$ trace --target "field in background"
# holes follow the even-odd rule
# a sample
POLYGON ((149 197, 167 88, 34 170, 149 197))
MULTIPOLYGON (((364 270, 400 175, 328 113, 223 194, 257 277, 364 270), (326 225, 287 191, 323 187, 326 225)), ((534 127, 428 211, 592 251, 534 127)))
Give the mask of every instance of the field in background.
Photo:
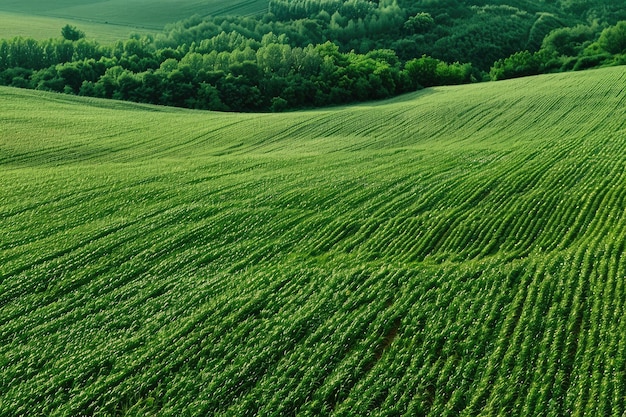
POLYGON ((142 34, 151 33, 155 33, 156 31, 131 26, 99 23, 87 21, 31 15, 7 12, 0 11, 0 39, 10 39, 16 37, 33 38, 39 40, 61 37, 61 28, 68 24, 76 27, 86 33, 87 38, 91 39, 95 39, 102 44, 111 44, 118 40, 123 40, 128 39, 131 33, 137 33, 142 34))
POLYGON ((38 0, 26 0, 24 1, 3 1, 0 5, 0 38, 11 38, 15 36, 33 37, 39 39, 44 39, 60 36, 60 29, 66 24, 72 24, 87 33, 88 37, 94 38, 103 43, 120 39, 126 39, 131 32, 143 33, 160 31, 167 24, 182 20, 197 14, 201 16, 216 15, 250 15, 267 11, 268 0, 234 0, 226 2, 222 0, 160 0, 156 1, 136 0, 85 1, 71 0, 43 3, 38 0))
POLYGON ((87 99, 6 88, 0 91, 0 415, 247 415, 251 414, 356 415, 620 415, 626 411, 626 257, 626 71, 618 68, 535 77, 502 82, 430 89, 382 103, 285 114, 219 114, 87 99))

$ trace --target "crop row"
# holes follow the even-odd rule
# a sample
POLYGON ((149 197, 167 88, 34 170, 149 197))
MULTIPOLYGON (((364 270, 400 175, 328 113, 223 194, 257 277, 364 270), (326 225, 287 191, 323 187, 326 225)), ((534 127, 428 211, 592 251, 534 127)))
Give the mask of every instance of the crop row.
POLYGON ((439 89, 407 101, 287 115, 221 115, 154 109, 147 111, 96 102, 78 108, 29 91, 17 102, 0 95, 1 115, 12 122, 0 125, 1 201, 0 212, 0 415, 431 415, 621 415, 625 410, 626 353, 625 286, 626 199, 623 73, 611 68, 600 77, 576 74, 543 77, 536 88, 524 80, 486 86, 439 89), (46 111, 33 118, 30 134, 17 115, 40 107, 45 98, 46 111), (52 122, 48 142, 43 131, 52 122))

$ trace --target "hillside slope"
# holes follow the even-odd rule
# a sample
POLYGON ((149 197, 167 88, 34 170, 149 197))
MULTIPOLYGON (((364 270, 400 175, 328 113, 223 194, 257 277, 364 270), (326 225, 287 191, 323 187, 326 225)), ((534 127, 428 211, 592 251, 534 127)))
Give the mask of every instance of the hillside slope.
POLYGON ((172 109, 0 88, 0 415, 433 415, 620 415, 626 411, 626 258, 626 70, 615 68, 466 86, 429 89, 384 103, 284 114, 223 114, 172 109))
POLYGON ((78 28, 86 34, 87 38, 92 39, 97 39, 99 43, 106 44, 111 44, 121 40, 127 40, 131 34, 137 34, 144 35, 153 33, 154 30, 140 28, 135 26, 110 24, 106 23, 98 23, 90 21, 51 17, 29 14, 0 11, 0 39, 12 39, 16 37, 29 38, 40 40, 44 40, 61 37, 61 28, 68 24, 78 28))
MULTIPOLYGON (((227 2, 220 0, 159 0, 155 1, 137 0, 69 0, 42 3, 38 0, 23 0, 19 1, 5 0, 0 5, 0 17, 5 12, 23 14, 26 22, 30 15, 41 18, 68 19, 73 23, 83 21, 91 28, 99 32, 106 29, 96 26, 103 24, 114 26, 160 30, 167 24, 188 18, 193 15, 205 16, 234 15, 242 16, 267 12, 268 0, 231 0, 227 2)), ((31 27, 28 36, 37 36, 40 29, 31 27)), ((6 34, 6 28, 0 30, 3 37, 11 37, 17 34, 6 34)), ((59 27, 50 37, 58 36, 59 27)))

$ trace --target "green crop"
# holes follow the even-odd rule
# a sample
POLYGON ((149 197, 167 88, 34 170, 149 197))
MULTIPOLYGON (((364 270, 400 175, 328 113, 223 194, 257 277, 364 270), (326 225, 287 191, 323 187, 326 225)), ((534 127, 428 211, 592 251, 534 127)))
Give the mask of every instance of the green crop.
POLYGON ((626 240, 626 100, 624 67, 544 76, 484 84, 430 89, 382 103, 284 114, 240 114, 201 112, 0 88, 0 415, 514 415, 622 415, 626 410, 625 244, 626 240))
POLYGON ((162 0, 146 2, 137 0, 84 1, 80 0, 71 0, 42 3, 38 0, 25 0, 21 1, 3 1, 0 5, 0 38, 11 38, 19 36, 41 39, 60 37, 61 28, 68 23, 78 27, 86 33, 87 37, 105 43, 127 38, 131 32, 140 34, 162 30, 166 24, 173 23, 197 14, 199 17, 226 15, 237 15, 241 16, 257 14, 267 11, 268 4, 267 0, 207 0, 202 1, 176 0, 162 0))

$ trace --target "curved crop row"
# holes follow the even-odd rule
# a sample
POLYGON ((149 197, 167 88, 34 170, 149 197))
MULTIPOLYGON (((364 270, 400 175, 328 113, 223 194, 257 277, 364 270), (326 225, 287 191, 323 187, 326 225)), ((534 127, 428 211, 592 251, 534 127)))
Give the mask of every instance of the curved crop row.
POLYGON ((51 95, 0 88, 0 330, 0 415, 8 415, 453 415, 622 415, 626 409, 623 393, 626 373, 624 281, 626 274, 625 98, 623 67, 598 71, 543 76, 499 83, 433 89, 387 103, 287 114, 243 115, 173 110, 75 98, 60 101, 51 95))

